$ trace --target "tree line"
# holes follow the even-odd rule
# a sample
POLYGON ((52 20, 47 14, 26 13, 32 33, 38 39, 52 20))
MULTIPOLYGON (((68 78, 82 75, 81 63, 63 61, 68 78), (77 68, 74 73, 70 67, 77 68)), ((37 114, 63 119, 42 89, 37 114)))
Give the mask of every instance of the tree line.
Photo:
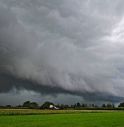
POLYGON ((115 105, 110 103, 106 104, 103 104, 99 106, 95 104, 82 104, 78 102, 72 105, 62 104, 55 104, 52 102, 48 102, 50 101, 45 102, 41 105, 40 105, 36 102, 26 101, 21 105, 19 105, 14 107, 10 105, 2 106, 0 106, 2 108, 19 108, 34 109, 74 109, 78 110, 85 109, 101 109, 99 110, 104 109, 123 109, 124 107, 124 102, 120 103, 116 108, 115 105))

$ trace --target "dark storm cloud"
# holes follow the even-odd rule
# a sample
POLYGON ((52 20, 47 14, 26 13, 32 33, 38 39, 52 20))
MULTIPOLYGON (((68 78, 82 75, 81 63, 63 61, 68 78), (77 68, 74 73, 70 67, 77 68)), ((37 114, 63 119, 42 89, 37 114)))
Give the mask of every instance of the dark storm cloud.
POLYGON ((9 92, 12 88, 32 90, 44 94, 52 94, 67 93, 82 96, 87 99, 95 100, 96 98, 105 100, 120 96, 124 96, 123 92, 124 88, 123 83, 124 71, 124 55, 123 57, 124 50, 124 46, 123 42, 124 38, 124 17, 123 1, 119 0, 113 3, 107 0, 103 2, 98 0, 63 0, 59 1, 55 0, 6 0, 0 0, 0 83, 0 92, 9 92))
MULTIPOLYGON (((114 96, 108 93, 102 93, 98 92, 94 93, 90 93, 85 91, 73 91, 61 89, 62 88, 55 86, 57 87, 53 87, 45 85, 37 84, 37 83, 32 81, 19 79, 7 74, 1 74, 0 76, 0 80, 2 85, 1 86, 0 93, 5 93, 9 91, 9 96, 13 96, 12 91, 10 90, 15 90, 24 91, 26 89, 27 91, 28 89, 30 94, 30 91, 35 91, 36 92, 41 94, 42 95, 42 99, 45 98, 46 95, 51 95, 50 100, 54 98, 57 98, 58 93, 59 94, 61 95, 61 94, 65 97, 63 94, 67 95, 66 96, 66 100, 65 98, 64 100, 66 103, 67 99, 69 104, 71 101, 70 99, 69 101, 67 97, 68 95, 72 95, 73 100, 75 98, 74 96, 78 97, 77 98, 77 99, 82 100, 84 99, 88 101, 102 101, 100 100, 104 101, 108 101, 117 102, 124 99, 122 98, 124 97, 120 97, 114 96), (82 99, 79 97, 83 97, 82 99)), ((23 93, 24 97, 22 99, 24 100, 27 95, 27 93, 25 96, 25 92, 23 93)), ((12 101, 16 103, 18 102, 18 101, 17 97, 15 101, 12 101)), ((63 101, 62 98, 59 98, 62 102, 63 101)), ((19 94, 19 92, 15 93, 18 94, 19 94)), ((56 102, 55 99, 54 101, 56 102)))

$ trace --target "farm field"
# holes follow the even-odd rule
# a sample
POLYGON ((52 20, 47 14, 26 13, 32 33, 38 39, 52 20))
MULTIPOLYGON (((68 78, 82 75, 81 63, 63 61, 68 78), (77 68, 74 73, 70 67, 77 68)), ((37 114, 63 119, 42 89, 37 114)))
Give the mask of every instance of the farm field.
POLYGON ((12 110, 0 110, 0 127, 124 127, 124 112, 122 111, 95 111, 87 110, 87 111, 74 110, 68 111, 70 110, 57 110, 59 111, 51 110, 27 110, 22 109, 18 110, 10 109, 12 110), (25 111, 25 115, 24 113, 25 111))

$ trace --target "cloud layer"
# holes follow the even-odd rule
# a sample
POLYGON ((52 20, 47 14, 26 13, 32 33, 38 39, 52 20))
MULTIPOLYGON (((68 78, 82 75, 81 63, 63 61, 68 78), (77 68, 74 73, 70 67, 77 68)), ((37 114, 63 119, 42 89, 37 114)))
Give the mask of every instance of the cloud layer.
POLYGON ((123 45, 124 37, 124 13, 123 0, 117 0, 116 2, 105 0, 104 2, 97 0, 60 0, 62 1, 54 0, 5 0, 0 0, 0 82, 1 80, 0 88, 0 92, 6 92, 14 88, 23 88, 28 90, 32 90, 43 93, 67 93, 85 96, 86 92, 90 95, 104 95, 104 97, 110 95, 124 97, 123 91, 124 89, 124 55, 124 43, 123 45))

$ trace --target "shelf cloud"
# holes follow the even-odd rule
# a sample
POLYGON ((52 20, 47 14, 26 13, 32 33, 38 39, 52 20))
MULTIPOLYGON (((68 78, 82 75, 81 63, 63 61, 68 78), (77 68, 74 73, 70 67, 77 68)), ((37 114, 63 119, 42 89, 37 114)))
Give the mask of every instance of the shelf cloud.
POLYGON ((30 90, 43 94, 57 95, 65 93, 68 94, 81 96, 86 99, 97 100, 109 100, 117 98, 124 97, 124 92, 123 94, 124 86, 124 38, 124 4, 123 0, 118 0, 114 2, 111 0, 98 1, 100 0, 60 0, 62 1, 54 0, 5 0, 0 0, 0 93, 6 93, 15 88, 19 90, 23 89, 30 90))

